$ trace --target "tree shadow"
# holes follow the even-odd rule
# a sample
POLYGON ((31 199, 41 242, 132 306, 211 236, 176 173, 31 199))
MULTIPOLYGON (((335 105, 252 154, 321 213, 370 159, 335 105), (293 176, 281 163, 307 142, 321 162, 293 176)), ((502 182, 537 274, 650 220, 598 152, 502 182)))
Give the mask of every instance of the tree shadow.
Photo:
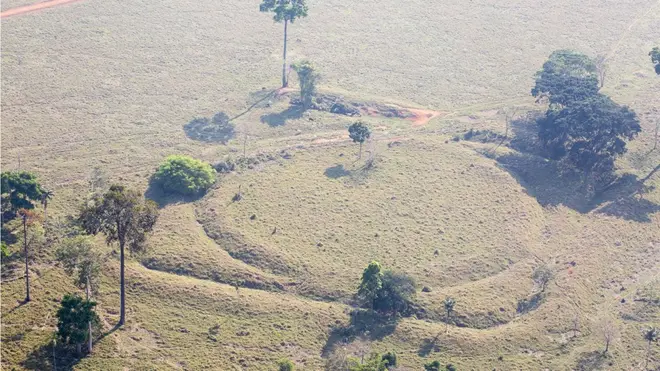
POLYGON ((73 370, 74 366, 83 358, 74 355, 76 352, 69 348, 54 345, 52 341, 47 344, 44 344, 30 352, 27 356, 25 360, 21 362, 21 366, 29 370, 73 370))
POLYGON ((437 344, 440 334, 439 334, 434 337, 435 338, 429 339, 424 339, 418 350, 418 356, 423 357, 427 357, 431 352, 435 352, 436 353, 441 351, 441 347, 437 344))
POLYGON ((346 169, 345 168, 343 164, 337 164, 337 165, 329 167, 324 171, 324 175, 328 177, 333 179, 337 179, 343 177, 350 176, 352 172, 346 169))
POLYGON ((269 113, 261 116, 261 122, 265 123, 272 127, 284 126, 287 120, 293 120, 301 118, 304 111, 300 105, 292 105, 283 111, 278 113, 269 113))
POLYGON ((149 199, 157 203, 159 208, 162 208, 168 205, 173 204, 194 202, 199 200, 204 197, 205 193, 201 193, 196 195, 185 195, 168 193, 164 191, 160 185, 151 180, 147 189, 144 194, 145 198, 149 199))
POLYGON ((588 186, 580 172, 562 167, 560 162, 546 159, 539 156, 522 153, 512 153, 496 158, 500 166, 511 174, 524 188, 526 193, 533 197, 543 206, 554 206, 563 205, 581 213, 595 212, 639 222, 651 222, 650 215, 660 211, 660 205, 643 198, 643 194, 654 188, 644 185, 644 179, 640 180, 636 175, 626 174, 620 177, 602 189, 595 191, 588 186))
POLYGON ((357 338, 365 338, 372 341, 382 339, 395 331, 399 317, 382 315, 376 312, 360 309, 355 309, 350 314, 351 318, 348 324, 344 325, 333 326, 327 341, 322 350, 322 357, 327 357, 332 353, 337 344, 349 344, 357 338))
POLYGON ((602 369, 608 359, 608 355, 600 351, 593 351, 591 352, 584 352, 579 355, 579 358, 576 366, 576 370, 584 371, 593 370, 598 370, 602 369))
POLYGON ((222 112, 218 112, 210 119, 206 117, 199 117, 195 118, 183 126, 184 131, 189 138, 200 141, 225 144, 235 136, 235 130, 234 126, 230 121, 228 116, 222 112))

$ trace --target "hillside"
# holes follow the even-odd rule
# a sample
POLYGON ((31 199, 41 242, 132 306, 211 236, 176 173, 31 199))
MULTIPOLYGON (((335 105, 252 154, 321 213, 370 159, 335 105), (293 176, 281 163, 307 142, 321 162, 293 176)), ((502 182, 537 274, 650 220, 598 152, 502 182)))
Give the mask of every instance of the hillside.
MULTIPOLYGON (((94 245, 106 255, 97 307, 103 327, 92 354, 79 360, 58 352, 53 366, 52 339, 59 299, 67 292, 80 292, 53 257, 54 246, 46 245, 31 268, 33 301, 25 304, 21 267, 3 265, 1 367, 5 369, 168 369, 275 370, 276 360, 287 357, 301 370, 321 370, 333 355, 396 351, 401 369, 419 370, 432 359, 465 370, 642 369, 648 348, 641 331, 660 322, 660 175, 647 179, 648 192, 639 193, 632 183, 621 183, 591 199, 577 175, 562 172, 557 164, 538 156, 524 144, 534 140, 535 126, 525 115, 546 109, 529 95, 534 75, 553 50, 568 48, 608 57, 608 72, 602 92, 637 111, 643 130, 617 162, 617 174, 625 179, 643 179, 660 161, 660 150, 653 150, 660 83, 646 54, 659 42, 660 3, 650 0, 610 2, 561 0, 549 4, 521 1, 421 2, 309 2, 309 16, 289 26, 289 61, 311 59, 322 75, 318 93, 354 104, 374 133, 360 158, 345 129, 358 118, 314 110, 302 112, 290 103, 297 98, 298 80, 291 73, 292 89, 277 90, 281 71, 281 26, 259 11, 259 1, 82 0, 2 19, 2 170, 30 170, 55 196, 48 205, 49 226, 63 225, 88 197, 94 172, 107 184, 117 182, 134 187, 159 202, 160 216, 144 253, 130 258, 127 270, 127 324, 117 330, 119 296, 117 247, 97 237, 94 245), (394 321, 379 321, 350 314, 363 269, 371 260, 416 279, 415 315, 394 321), (148 186, 157 165, 170 154, 187 154, 213 164, 244 161, 232 172, 219 174, 217 184, 201 199, 168 198, 148 186), (236 137, 227 142, 200 139, 190 122, 219 112, 235 117, 236 137), (555 275, 537 304, 521 311, 520 302, 535 298, 534 269, 545 264, 555 275), (509 137, 501 142, 469 136, 476 130, 503 135, 512 112, 516 113, 509 137), (611 318, 618 333, 605 357, 601 321, 611 318), (455 315, 446 328, 443 301, 448 295, 456 299, 455 315)), ((651 347, 649 369, 660 366, 660 348, 651 347)), ((35 2, 28 0, 3 1, 2 11, 35 2)))

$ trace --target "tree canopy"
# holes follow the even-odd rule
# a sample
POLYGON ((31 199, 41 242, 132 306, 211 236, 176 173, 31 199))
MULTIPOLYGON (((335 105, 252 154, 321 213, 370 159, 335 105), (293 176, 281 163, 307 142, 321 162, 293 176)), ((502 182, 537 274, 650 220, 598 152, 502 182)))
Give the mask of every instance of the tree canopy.
POLYGON ((57 313, 58 322, 57 327, 58 329, 57 334, 62 343, 66 344, 79 346, 83 343, 89 340, 88 324, 91 322, 94 327, 98 326, 99 322, 99 318, 94 310, 96 303, 88 300, 84 300, 77 295, 66 294, 61 301, 61 306, 57 313))
POLYGON ((303 60, 303 61, 293 64, 293 68, 297 73, 299 79, 301 100, 303 109, 309 109, 312 105, 314 96, 316 95, 316 84, 320 78, 319 74, 315 69, 314 65, 309 60, 303 60))
POLYGON ((29 172, 23 171, 6 171, 1 173, 1 191, 3 215, 10 219, 14 217, 17 209, 34 209, 34 202, 40 202, 42 198, 42 193, 44 192, 35 175, 29 172))
POLYGON ((287 21, 293 23, 297 18, 306 17, 308 12, 308 7, 305 0, 264 0, 260 5, 260 12, 270 12, 274 13, 273 18, 275 22, 287 21))
POLYGON ((606 96, 598 92, 597 68, 594 62, 586 56, 572 51, 561 50, 553 53, 536 76, 536 82, 531 94, 537 97, 547 97, 550 104, 545 116, 537 120, 538 128, 538 135, 547 156, 556 160, 565 159, 575 167, 587 173, 601 176, 613 173, 615 158, 626 152, 626 141, 634 138, 641 130, 637 114, 627 107, 619 105, 606 96))
POLYGON ((152 181, 156 184, 160 185, 165 192, 177 193, 184 195, 192 195, 199 194, 204 192, 213 185, 216 179, 216 172, 210 164, 201 161, 188 156, 180 155, 172 155, 167 157, 157 170, 153 177, 152 181))
POLYGON ((563 106, 581 100, 598 93, 599 88, 597 67, 593 60, 582 54, 568 50, 559 50, 552 53, 549 58, 544 64, 542 69, 536 75, 535 85, 531 91, 532 95, 540 99, 546 97, 552 105, 558 104, 563 106))
POLYGON ((357 296, 364 305, 378 312, 394 314, 401 313, 405 314, 409 311, 411 302, 414 297, 416 292, 415 281, 410 277, 402 273, 394 272, 390 270, 383 270, 379 262, 373 261, 364 269, 361 282, 358 289, 357 296))
POLYGON ((559 159, 565 157, 576 167, 584 171, 609 172, 614 169, 614 158, 626 152, 626 140, 631 140, 642 130, 636 113, 625 106, 618 105, 605 95, 598 94, 579 101, 573 102, 560 110, 549 110, 544 117, 538 121, 539 129, 539 138, 543 143, 549 156, 554 159, 559 159))
POLYGON ((84 235, 77 235, 79 236, 69 237, 62 240, 56 251, 56 255, 58 259, 62 263, 67 274, 74 275, 76 285, 81 288, 85 288, 89 284, 90 291, 94 292, 98 292, 98 280, 101 268, 101 255, 94 250, 93 242, 90 236, 84 235))

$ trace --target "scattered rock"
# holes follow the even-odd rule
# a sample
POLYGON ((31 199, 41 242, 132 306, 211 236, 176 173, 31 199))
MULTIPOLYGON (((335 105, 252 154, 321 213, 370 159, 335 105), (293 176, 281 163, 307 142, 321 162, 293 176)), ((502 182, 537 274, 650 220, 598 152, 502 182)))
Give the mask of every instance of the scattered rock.
POLYGON ((256 218, 256 214, 252 214, 250 217, 250 220, 255 220, 256 218))
POLYGON ((426 293, 431 292, 431 290, 428 286, 424 286, 421 291, 426 293))

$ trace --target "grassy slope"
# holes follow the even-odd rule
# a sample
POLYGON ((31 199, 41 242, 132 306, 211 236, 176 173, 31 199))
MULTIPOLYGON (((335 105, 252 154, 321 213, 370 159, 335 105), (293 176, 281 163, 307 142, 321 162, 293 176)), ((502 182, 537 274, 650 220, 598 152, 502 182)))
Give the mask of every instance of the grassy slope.
MULTIPOLYGON (((404 365, 418 368, 425 359, 417 355, 437 346, 440 352, 428 355, 466 368, 565 369, 602 345, 596 323, 603 315, 615 316, 621 335, 612 348, 615 368, 633 368, 643 356, 640 328, 660 320, 655 310, 632 298, 658 296, 658 212, 633 220, 646 209, 641 201, 613 206, 627 211, 619 218, 599 213, 581 214, 565 206, 541 208, 533 198, 562 199, 564 190, 547 174, 533 174, 532 181, 500 169, 494 161, 477 155, 478 144, 448 142, 444 136, 469 128, 503 128, 502 117, 493 108, 530 103, 525 97, 534 72, 553 49, 571 47, 593 54, 611 52, 610 73, 604 90, 644 114, 650 110, 660 89, 646 56, 656 37, 660 8, 653 0, 610 3, 561 1, 548 5, 516 2, 505 5, 486 0, 457 5, 419 3, 396 8, 397 17, 391 17, 392 8, 380 3, 312 2, 310 17, 291 27, 291 56, 311 58, 323 70, 323 88, 369 99, 445 109, 452 113, 418 130, 404 121, 369 119, 380 139, 378 168, 367 177, 330 179, 323 172, 340 163, 352 170, 356 146, 338 140, 348 119, 315 113, 274 128, 258 122, 261 115, 284 110, 284 102, 250 112, 237 121, 240 129, 251 132, 248 152, 289 150, 294 157, 225 178, 208 197, 194 204, 166 205, 146 257, 160 269, 223 282, 237 280, 264 283, 270 291, 240 289, 240 298, 232 286, 148 270, 136 263, 130 266, 129 325, 101 340, 93 356, 76 366, 95 369, 199 367, 269 369, 277 358, 287 355, 309 370, 320 367, 330 325, 347 322, 345 305, 313 301, 306 296, 346 298, 353 290, 363 266, 373 257, 412 275, 433 290, 418 297, 428 310, 437 312, 445 295, 458 297, 457 313, 461 321, 486 329, 454 328, 429 347, 427 342, 445 329, 434 312, 431 323, 407 318, 392 333, 370 345, 375 349, 397 349, 404 365), (544 305, 521 318, 515 315, 516 300, 531 292, 530 271, 541 260, 551 263, 558 274, 544 305), (210 240, 196 218, 236 237, 230 246, 210 240), (222 249, 259 251, 251 266, 232 258, 222 249), (566 341, 575 310, 579 311, 583 334, 576 340, 566 341), (229 201, 239 184, 244 184, 245 200, 232 205, 229 201), (209 339, 209 328, 219 324, 218 342, 209 339), (401 146, 386 147, 391 137, 403 137, 401 146)), ((281 28, 256 12, 258 1, 236 2, 228 13, 219 2, 129 1, 118 4, 88 0, 32 15, 3 19, 2 68, 2 166, 8 170, 18 165, 36 172, 57 195, 51 206, 53 216, 71 213, 86 193, 85 181, 92 166, 100 166, 110 179, 144 188, 154 166, 167 155, 178 151, 214 162, 242 144, 237 140, 226 147, 187 140, 181 126, 193 117, 222 110, 239 114, 251 92, 277 84, 281 28)), ((60 270, 43 263, 35 268, 34 303, 17 307, 23 288, 22 280, 2 284, 2 365, 47 369, 48 339, 57 298, 72 288, 60 270)), ((658 156, 643 156, 651 147, 652 117, 643 115, 644 132, 619 165, 640 176, 652 168, 658 156)), ((100 310, 108 330, 117 319, 116 262, 109 261, 100 298, 100 310)), ((644 197, 651 203, 660 203, 657 189, 644 197)))

